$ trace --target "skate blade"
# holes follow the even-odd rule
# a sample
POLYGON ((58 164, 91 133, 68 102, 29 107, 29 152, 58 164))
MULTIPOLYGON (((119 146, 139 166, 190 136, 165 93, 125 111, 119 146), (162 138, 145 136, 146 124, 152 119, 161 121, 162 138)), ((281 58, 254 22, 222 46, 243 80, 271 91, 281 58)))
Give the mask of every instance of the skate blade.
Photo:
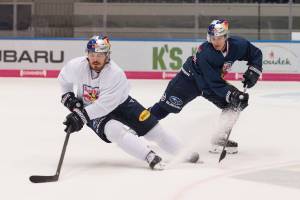
POLYGON ((152 170, 159 171, 165 170, 166 166, 166 163, 165 163, 161 161, 162 162, 157 163, 152 169, 152 170))

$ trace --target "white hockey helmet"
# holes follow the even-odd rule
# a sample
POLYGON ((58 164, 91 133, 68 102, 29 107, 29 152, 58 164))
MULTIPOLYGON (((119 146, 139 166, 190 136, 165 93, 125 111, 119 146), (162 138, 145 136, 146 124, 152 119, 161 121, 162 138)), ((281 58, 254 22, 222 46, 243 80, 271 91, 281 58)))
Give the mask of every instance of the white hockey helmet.
POLYGON ((99 35, 100 36, 94 36, 91 38, 89 40, 87 44, 86 51, 88 52, 105 53, 109 54, 110 52, 111 45, 107 36, 103 36, 99 35))

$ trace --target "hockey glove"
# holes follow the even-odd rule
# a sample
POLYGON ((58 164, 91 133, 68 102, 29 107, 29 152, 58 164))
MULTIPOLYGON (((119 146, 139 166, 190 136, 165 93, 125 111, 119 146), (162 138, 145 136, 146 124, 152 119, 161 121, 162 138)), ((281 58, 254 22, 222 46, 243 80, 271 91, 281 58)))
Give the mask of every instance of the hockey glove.
POLYGON ((232 87, 229 93, 229 97, 227 101, 229 103, 230 103, 233 108, 233 109, 237 110, 241 110, 240 111, 244 109, 248 106, 249 95, 246 93, 244 93, 233 87, 232 87))
POLYGON ((68 132, 71 133, 76 132, 82 129, 83 125, 89 122, 90 120, 87 113, 84 109, 81 109, 75 108, 72 113, 68 114, 64 122, 62 123, 67 126, 66 127, 64 131, 68 133, 68 132))
POLYGON ((72 112, 74 108, 84 109, 83 108, 83 102, 75 97, 75 94, 73 92, 69 92, 62 95, 61 103, 66 107, 72 112))
POLYGON ((244 87, 250 88, 254 86, 259 78, 262 72, 254 67, 253 66, 249 66, 247 70, 246 71, 243 76, 244 78, 242 82, 244 85, 244 87))

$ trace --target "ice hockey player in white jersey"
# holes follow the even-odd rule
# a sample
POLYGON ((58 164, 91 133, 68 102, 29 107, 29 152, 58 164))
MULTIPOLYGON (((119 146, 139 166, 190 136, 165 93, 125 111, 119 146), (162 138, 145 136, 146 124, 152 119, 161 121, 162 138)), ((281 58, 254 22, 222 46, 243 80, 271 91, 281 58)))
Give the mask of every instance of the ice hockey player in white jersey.
MULTIPOLYGON (((163 150, 173 155, 177 154, 182 150, 182 145, 176 138, 171 135, 166 133, 159 124, 157 119, 146 109, 138 102, 129 95, 129 84, 124 72, 114 61, 110 59, 111 45, 107 36, 94 36, 88 41, 86 49, 87 56, 75 58, 69 61, 62 69, 58 78, 63 93, 61 101, 72 113, 68 114, 64 123, 66 127, 65 131, 71 133, 80 131, 85 124, 89 127, 104 141, 108 143, 115 143, 122 149, 129 154, 139 159, 147 161, 151 169, 163 169, 164 163, 159 155, 149 148, 149 144, 137 137, 142 136, 146 139, 154 142, 163 150), (124 124, 135 131, 137 135, 133 134, 124 127, 124 124), (75 97, 74 88, 77 88, 75 97)), ((192 162, 197 162, 199 158, 199 153, 192 153, 185 161, 192 162)))

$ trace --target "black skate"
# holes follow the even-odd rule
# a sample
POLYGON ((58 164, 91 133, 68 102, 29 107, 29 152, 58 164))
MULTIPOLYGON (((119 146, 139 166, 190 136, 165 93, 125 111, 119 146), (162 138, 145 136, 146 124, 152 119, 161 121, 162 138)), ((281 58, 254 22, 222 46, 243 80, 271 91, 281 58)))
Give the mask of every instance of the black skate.
MULTIPOLYGON (((211 153, 221 153, 223 148, 223 146, 226 140, 225 138, 220 138, 222 139, 219 139, 214 142, 213 141, 212 148, 208 151, 211 153)), ((234 154, 238 153, 238 143, 234 141, 230 140, 229 139, 225 148, 226 152, 230 154, 234 154)))
POLYGON ((152 170, 163 170, 165 166, 166 165, 162 162, 162 158, 155 153, 156 152, 150 151, 146 157, 146 161, 148 162, 149 166, 152 170))

